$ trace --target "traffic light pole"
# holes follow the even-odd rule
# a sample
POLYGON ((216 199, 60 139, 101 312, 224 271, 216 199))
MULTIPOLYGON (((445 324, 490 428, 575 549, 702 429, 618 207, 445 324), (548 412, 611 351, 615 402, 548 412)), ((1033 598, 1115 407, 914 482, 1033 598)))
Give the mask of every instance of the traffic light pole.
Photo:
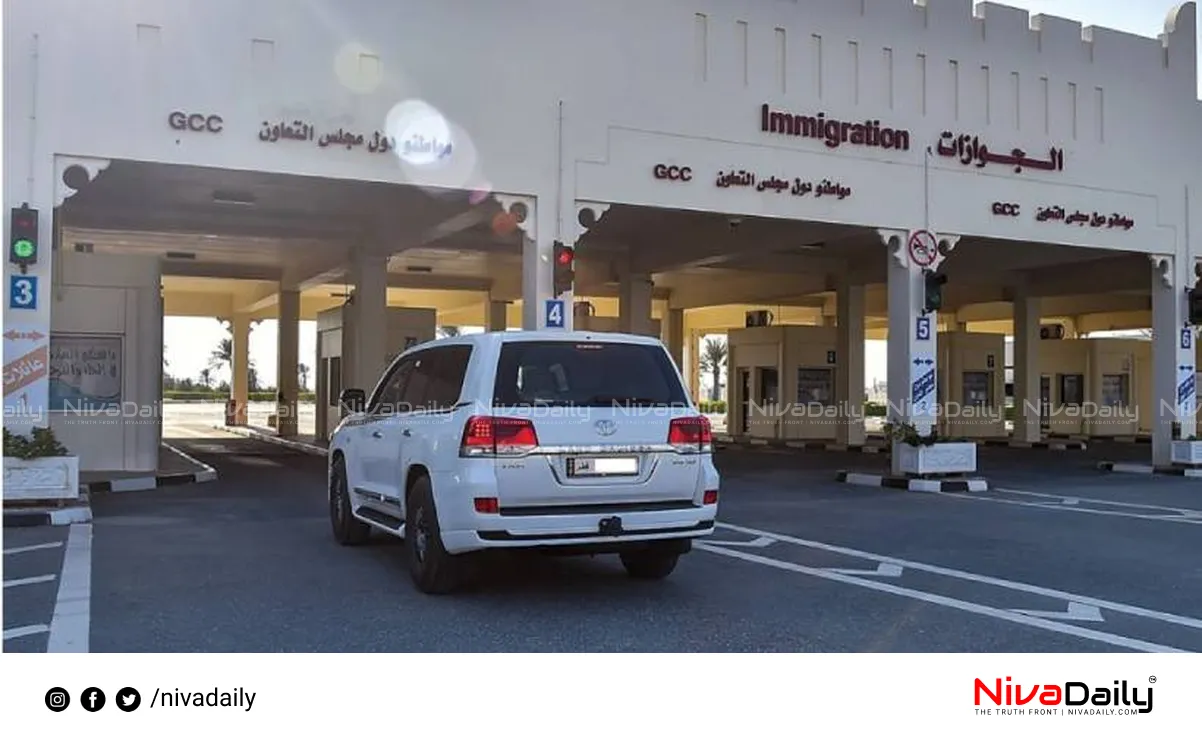
MULTIPOLYGON (((941 251, 920 261, 915 259, 908 247, 909 233, 898 230, 881 230, 880 234, 890 252, 887 277, 889 318, 887 379, 889 400, 888 419, 891 423, 912 425, 921 436, 929 435, 936 430, 938 365, 937 344, 938 321, 937 312, 926 312, 926 270, 937 271, 947 252, 954 248, 958 237, 946 236, 940 239, 941 251)), ((894 459, 895 475, 899 463, 894 459)))
POLYGON ((1152 266, 1153 379, 1153 400, 1155 409, 1150 416, 1153 422, 1153 465, 1165 466, 1172 465, 1172 440, 1188 440, 1197 433, 1196 331, 1188 322, 1189 289, 1194 285, 1194 267, 1170 255, 1150 255, 1152 266))

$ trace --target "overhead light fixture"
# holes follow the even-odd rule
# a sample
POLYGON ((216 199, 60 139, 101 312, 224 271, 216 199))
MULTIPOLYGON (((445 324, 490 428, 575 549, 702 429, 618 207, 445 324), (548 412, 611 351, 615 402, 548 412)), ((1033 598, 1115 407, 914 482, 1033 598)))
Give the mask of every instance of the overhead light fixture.
POLYGON ((166 251, 166 258, 174 260, 195 260, 196 256, 195 252, 171 251, 166 251))
POLYGON ((223 190, 215 190, 212 196, 214 203, 226 205, 253 206, 257 200, 253 193, 243 191, 223 190))
POLYGON ((76 253, 94 253, 94 245, 89 242, 76 242, 73 247, 76 253))
POLYGON ((422 273, 432 273, 433 269, 428 266, 406 266, 405 270, 409 272, 422 273))

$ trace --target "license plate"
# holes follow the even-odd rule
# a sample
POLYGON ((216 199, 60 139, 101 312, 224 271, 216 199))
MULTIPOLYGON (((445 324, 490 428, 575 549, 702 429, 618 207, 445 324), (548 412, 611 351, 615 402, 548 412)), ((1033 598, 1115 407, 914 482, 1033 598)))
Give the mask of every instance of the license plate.
POLYGON ((636 475, 639 471, 638 459, 633 457, 619 458, 615 457, 587 458, 576 457, 567 459, 567 471, 569 476, 576 477, 627 475, 636 475))

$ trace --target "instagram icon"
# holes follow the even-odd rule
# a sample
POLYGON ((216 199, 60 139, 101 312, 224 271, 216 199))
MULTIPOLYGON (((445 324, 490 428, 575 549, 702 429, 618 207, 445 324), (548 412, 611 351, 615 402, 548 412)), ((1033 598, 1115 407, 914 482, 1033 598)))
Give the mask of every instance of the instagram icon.
POLYGON ((48 709, 55 712, 59 712, 64 710, 70 705, 70 695, 66 690, 60 687, 54 687, 47 691, 45 697, 45 703, 48 709))

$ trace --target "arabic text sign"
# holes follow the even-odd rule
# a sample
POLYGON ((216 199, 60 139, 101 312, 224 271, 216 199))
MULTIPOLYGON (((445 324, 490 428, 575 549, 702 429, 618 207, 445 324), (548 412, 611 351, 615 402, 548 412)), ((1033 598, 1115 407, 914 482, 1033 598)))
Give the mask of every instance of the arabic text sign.
POLYGON ((49 360, 48 347, 43 345, 5 365, 3 371, 3 381, 4 393, 6 397, 15 393, 47 375, 49 360))
POLYGON ((803 180, 799 177, 790 178, 773 175, 761 178, 750 170, 732 170, 719 172, 715 182, 717 188, 747 187, 761 193, 767 192, 778 194, 787 192, 791 195, 799 197, 811 196, 818 198, 825 196, 841 200, 852 195, 852 189, 830 179, 814 180, 803 180))
POLYGON ((926 409, 935 391, 936 385, 936 373, 934 367, 921 372, 920 375, 913 383, 912 388, 912 403, 916 411, 926 409))
POLYGON ((1008 152, 994 152, 976 135, 955 135, 951 132, 943 132, 935 151, 941 156, 956 159, 962 164, 982 168, 992 163, 1012 166, 1017 174, 1025 169, 1052 171, 1062 171, 1064 167, 1064 155, 1063 150, 1053 147, 1048 150, 1047 160, 1028 157, 1028 153, 1019 148, 1013 148, 1008 152))
POLYGON ((1178 405, 1193 408, 1192 404, 1196 397, 1196 377, 1192 367, 1187 367, 1181 376, 1178 386, 1178 405))
POLYGON ((53 335, 50 346, 50 409, 55 410, 82 410, 121 404, 123 367, 122 338, 117 336, 53 335))

